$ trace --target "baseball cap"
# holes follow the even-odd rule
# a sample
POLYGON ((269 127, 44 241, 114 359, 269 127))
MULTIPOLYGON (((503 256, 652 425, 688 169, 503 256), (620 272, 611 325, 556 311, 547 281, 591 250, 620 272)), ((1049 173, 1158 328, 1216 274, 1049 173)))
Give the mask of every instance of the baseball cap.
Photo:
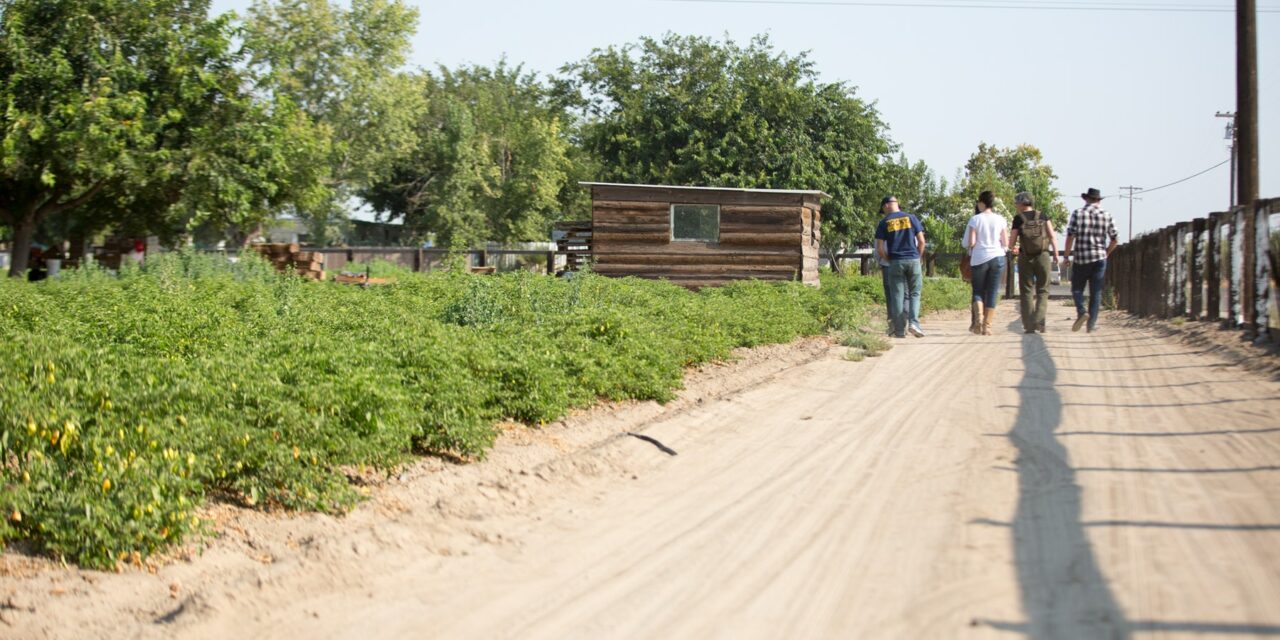
POLYGON ((896 200, 896 197, 890 195, 883 197, 880 204, 883 208, 884 205, 896 200))

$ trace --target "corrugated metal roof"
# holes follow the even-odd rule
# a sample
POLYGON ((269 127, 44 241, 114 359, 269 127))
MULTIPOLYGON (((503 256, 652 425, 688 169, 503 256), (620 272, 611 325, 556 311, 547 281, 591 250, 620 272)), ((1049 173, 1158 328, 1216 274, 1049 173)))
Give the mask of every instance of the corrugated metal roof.
POLYGON ((827 198, 831 197, 824 192, 817 190, 793 190, 716 187, 661 185, 651 185, 620 183, 579 182, 579 186, 590 187, 610 187, 656 189, 693 190, 700 191, 725 191, 749 193, 757 193, 803 195, 812 195, 827 198))

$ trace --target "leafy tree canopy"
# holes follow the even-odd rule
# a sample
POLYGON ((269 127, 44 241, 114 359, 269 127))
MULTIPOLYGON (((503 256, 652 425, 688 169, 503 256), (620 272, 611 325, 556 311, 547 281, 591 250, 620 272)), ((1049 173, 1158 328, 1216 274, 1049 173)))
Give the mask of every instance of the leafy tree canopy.
POLYGON ((886 174, 885 164, 893 147, 875 106, 857 97, 855 89, 843 83, 822 83, 806 53, 792 56, 776 50, 764 35, 745 44, 669 34, 660 39, 644 38, 637 43, 595 51, 584 60, 565 67, 559 89, 580 117, 579 143, 598 160, 600 180, 649 184, 704 185, 750 188, 820 189, 832 196, 823 204, 824 244, 832 246, 850 238, 870 238, 886 174))
POLYGON ((67 226, 87 233, 111 225, 164 234, 181 227, 180 209, 189 217, 216 215, 228 223, 244 223, 263 215, 266 203, 285 196, 297 152, 286 147, 293 122, 289 106, 260 103, 244 90, 248 83, 239 52, 233 48, 234 30, 231 17, 207 18, 208 0, 14 0, 0 6, 0 140, 0 218, 12 228, 14 239, 11 275, 23 274, 35 226, 54 215, 69 219, 67 226))
POLYGON ((1011 219, 1015 212, 1013 198, 1017 192, 1026 191, 1032 194, 1037 209, 1047 214, 1057 229, 1064 229, 1068 211, 1053 183, 1057 178, 1051 166, 1043 162, 1042 152, 1034 145, 1022 144, 1012 148, 1001 148, 981 142, 977 150, 971 155, 965 166, 966 175, 961 190, 973 203, 982 191, 991 190, 998 197, 996 209, 1011 219))
POLYGON ((563 110, 554 103, 537 77, 500 61, 495 67, 470 66, 451 70, 443 67, 422 77, 421 91, 428 107, 417 122, 418 147, 395 165, 388 178, 375 183, 361 194, 376 210, 390 218, 399 218, 419 233, 434 232, 442 245, 473 245, 486 240, 509 242, 547 239, 549 222, 560 217, 568 192, 578 190, 570 182, 572 163, 563 110))
POLYGON ((254 69, 261 77, 259 88, 270 95, 288 98, 311 123, 312 151, 293 162, 310 161, 310 166, 298 170, 321 175, 328 195, 294 203, 290 210, 308 221, 316 242, 335 240, 350 198, 360 190, 387 176, 395 162, 417 146, 416 124, 424 104, 414 75, 402 71, 416 27, 417 11, 400 0, 351 0, 348 9, 331 0, 256 0, 245 24, 245 42, 254 69))

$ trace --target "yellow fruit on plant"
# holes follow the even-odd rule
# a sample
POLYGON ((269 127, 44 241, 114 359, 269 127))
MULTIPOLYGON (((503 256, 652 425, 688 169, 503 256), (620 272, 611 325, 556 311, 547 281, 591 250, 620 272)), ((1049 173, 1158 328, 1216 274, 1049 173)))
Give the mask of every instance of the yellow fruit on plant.
POLYGON ((22 522, 22 516, 21 512, 16 509, 15 508, 12 512, 10 517, 12 521, 17 522, 22 522))
POLYGON ((112 484, 109 478, 103 480, 102 486, 102 490, 104 493, 108 492, 111 488, 112 484))

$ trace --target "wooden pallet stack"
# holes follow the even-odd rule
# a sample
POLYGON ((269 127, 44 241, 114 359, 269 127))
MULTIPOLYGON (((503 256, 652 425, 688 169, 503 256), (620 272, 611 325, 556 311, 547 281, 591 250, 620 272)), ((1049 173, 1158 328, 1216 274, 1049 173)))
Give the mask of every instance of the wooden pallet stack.
POLYGON ((283 273, 293 272, 305 278, 320 280, 324 280, 324 264, 323 255, 317 252, 302 251, 297 243, 262 243, 254 245, 255 249, 279 271, 283 273))
POLYGON ((592 254, 593 232, 593 224, 591 220, 583 221, 560 221, 554 223, 553 234, 559 252, 566 254, 566 271, 577 271, 590 261, 592 254))

